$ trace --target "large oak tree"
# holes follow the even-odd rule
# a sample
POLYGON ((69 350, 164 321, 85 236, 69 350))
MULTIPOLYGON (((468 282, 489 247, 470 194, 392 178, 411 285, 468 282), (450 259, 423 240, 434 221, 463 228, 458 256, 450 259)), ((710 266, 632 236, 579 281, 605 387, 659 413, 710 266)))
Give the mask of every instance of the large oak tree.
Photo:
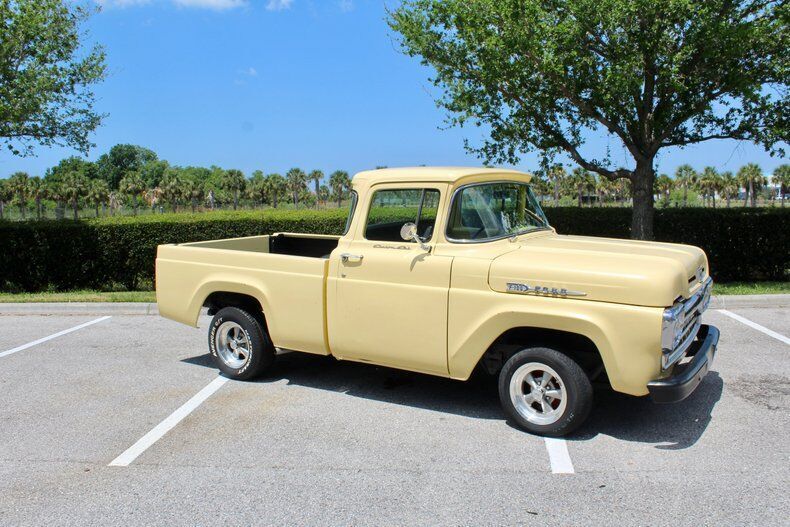
POLYGON ((468 121, 487 127, 491 134, 481 145, 469 147, 489 162, 516 163, 522 153, 535 149, 545 152, 563 152, 582 167, 610 179, 630 179, 634 204, 632 238, 653 238, 653 199, 656 155, 664 148, 681 147, 711 139, 733 138, 753 141, 778 154, 788 139, 789 104, 788 99, 788 25, 790 9, 784 2, 759 0, 408 0, 389 14, 389 22, 407 54, 418 57, 437 72, 433 81, 443 91, 438 101, 447 111, 450 124, 461 125, 468 121), (633 161, 625 166, 616 165, 606 152, 591 152, 584 150, 584 135, 601 131, 620 140, 633 161))
POLYGON ((97 46, 87 50, 81 48, 81 24, 90 13, 91 9, 83 7, 70 0, 0 0, 0 143, 15 155, 33 155, 35 145, 59 145, 72 147, 85 153, 92 145, 88 137, 99 125, 103 116, 94 110, 94 95, 90 88, 105 76, 104 51, 97 46))

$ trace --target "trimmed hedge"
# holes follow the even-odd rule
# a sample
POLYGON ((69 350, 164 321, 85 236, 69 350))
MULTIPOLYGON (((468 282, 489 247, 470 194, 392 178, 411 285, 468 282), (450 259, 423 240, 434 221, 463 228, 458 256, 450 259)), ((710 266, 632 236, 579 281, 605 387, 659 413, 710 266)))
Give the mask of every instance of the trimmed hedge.
MULTIPOLYGON (((160 244, 249 236, 281 231, 341 234, 345 223, 346 210, 328 210, 217 212, 206 214, 185 214, 93 219, 78 221, 0 222, 0 290, 13 292, 50 290, 103 289, 120 285, 129 289, 153 284, 155 249, 160 244)), ((717 281, 750 280, 787 280, 790 261, 790 209, 756 209, 744 208, 722 209, 685 208, 656 210, 655 232, 657 240, 684 243, 700 246, 707 252, 714 277, 717 281)), ((624 208, 593 208, 560 207, 546 209, 549 220, 559 233, 625 238, 629 236, 631 210, 624 208)))

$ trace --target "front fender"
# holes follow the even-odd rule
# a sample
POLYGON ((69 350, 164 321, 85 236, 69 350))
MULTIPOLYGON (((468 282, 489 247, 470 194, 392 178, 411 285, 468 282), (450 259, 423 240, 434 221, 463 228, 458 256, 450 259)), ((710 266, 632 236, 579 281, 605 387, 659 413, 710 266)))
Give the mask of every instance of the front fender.
POLYGON ((613 389, 634 395, 647 395, 646 383, 660 374, 660 337, 661 309, 568 299, 497 293, 493 292, 476 298, 463 315, 459 310, 453 311, 453 303, 451 299, 450 331, 448 337, 448 367, 452 378, 467 379, 485 352, 500 335, 513 328, 530 327, 557 330, 585 336, 597 346, 613 389))

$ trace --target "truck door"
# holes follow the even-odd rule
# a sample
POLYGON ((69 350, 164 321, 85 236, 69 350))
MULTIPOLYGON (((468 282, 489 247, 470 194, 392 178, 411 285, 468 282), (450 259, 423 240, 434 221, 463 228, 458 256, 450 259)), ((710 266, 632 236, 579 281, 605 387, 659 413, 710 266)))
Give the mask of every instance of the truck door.
POLYGON ((359 212, 367 215, 352 240, 343 248, 335 279, 335 300, 329 308, 328 329, 332 353, 340 358, 370 362, 400 368, 447 376, 447 310, 452 257, 432 254, 436 238, 435 229, 443 186, 409 187, 402 184, 375 186, 367 209, 359 212), (431 251, 427 251, 414 241, 404 241, 400 235, 401 226, 409 222, 417 223, 417 232, 431 251))

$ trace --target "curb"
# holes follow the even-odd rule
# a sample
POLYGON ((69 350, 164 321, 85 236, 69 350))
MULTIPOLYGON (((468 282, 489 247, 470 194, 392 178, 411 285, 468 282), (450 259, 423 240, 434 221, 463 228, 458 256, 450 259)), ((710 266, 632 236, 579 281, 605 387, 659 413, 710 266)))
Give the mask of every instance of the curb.
POLYGON ((158 308, 156 303, 137 303, 133 302, 103 303, 89 303, 65 302, 63 303, 0 303, 0 316, 5 315, 158 315, 158 308))
POLYGON ((714 296, 713 295, 709 309, 749 308, 757 308, 761 307, 776 308, 785 308, 790 307, 790 294, 773 294, 769 295, 736 295, 714 296))
MULTIPOLYGON (((70 303, 0 303, 0 316, 7 315, 159 315, 157 303, 70 303)), ((709 309, 750 308, 790 308, 790 294, 773 294, 771 295, 737 295, 713 296, 709 309)))

